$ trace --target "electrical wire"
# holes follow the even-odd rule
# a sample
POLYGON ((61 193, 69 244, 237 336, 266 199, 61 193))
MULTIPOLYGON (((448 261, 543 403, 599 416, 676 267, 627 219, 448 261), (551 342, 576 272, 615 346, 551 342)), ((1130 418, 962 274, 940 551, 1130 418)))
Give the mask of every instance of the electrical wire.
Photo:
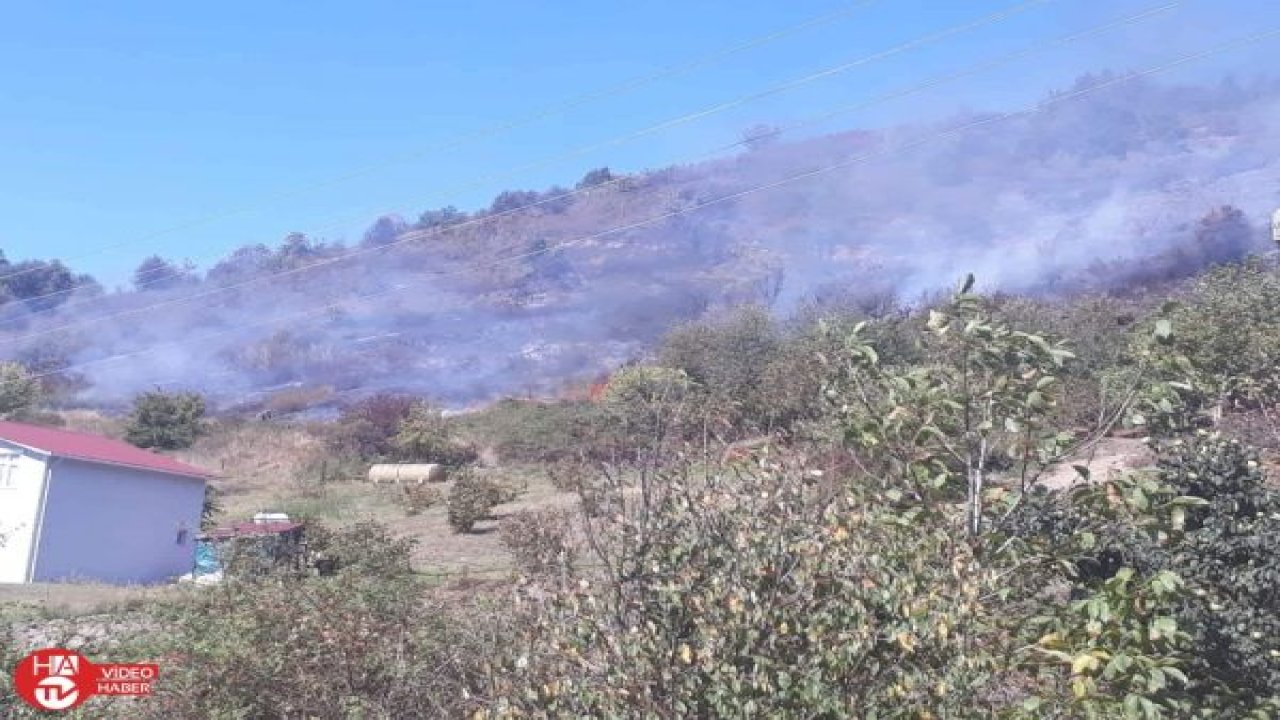
MULTIPOLYGON (((480 183, 621 144, 824 79, 879 60, 883 60, 966 31, 998 22, 1049 0, 1025 0, 988 15, 895 46, 889 49, 826 68, 763 90, 696 111, 614 138, 521 166, 503 175, 481 176, 480 183)), ((401 235, 393 242, 378 246, 359 248, 301 266, 263 274, 241 281, 175 298, 171 298, 137 308, 85 318, 12 339, 16 342, 98 322, 105 319, 145 313, 154 309, 203 299, 274 279, 312 271, 358 256, 391 250, 412 241, 492 221, 547 204, 595 191, 625 181, 626 177, 544 198, 524 206, 475 218, 442 228, 412 231, 401 235)), ((1180 0, 1134 17, 1143 17, 1181 5, 1180 0)), ((40 312, 34 312, 0 322, 0 326, 21 321, 40 312)), ((32 297, 27 300, 38 300, 74 290, 63 290, 32 297)), ((92 297, 80 303, 51 308, 46 312, 98 301, 92 297)), ((748 139, 730 146, 746 144, 748 139)))
MULTIPOLYGON (((1158 74, 1200 60, 1280 36, 1280 27, 1249 35, 1210 49, 1183 55, 1172 61, 1109 79, 1084 88, 1057 95, 1024 109, 996 114, 907 142, 897 144, 773 181, 715 197, 688 207, 659 214, 647 218, 593 233, 540 249, 508 256, 493 262, 489 266, 526 259, 647 226, 756 193, 765 192, 894 153, 912 149, 982 127, 1041 112, 1048 108, 1118 85, 1158 74)), ((350 304, 387 296, 419 284, 415 282, 403 284, 339 301, 317 308, 204 334, 198 337, 171 342, 71 365, 57 370, 33 374, 28 377, 35 379, 141 356, 169 346, 178 347, 189 344, 194 340, 205 340, 256 327, 274 325, 298 319, 326 314, 350 304)), ((455 271, 441 271, 432 277, 475 271, 473 266, 455 271)))
MULTIPOLYGON (((418 159, 435 152, 454 149, 476 140, 487 139, 595 101, 627 93, 666 78, 677 76, 708 66, 718 61, 777 41, 804 31, 833 23, 873 4, 876 0, 860 0, 841 7, 832 12, 811 18, 795 25, 759 36, 687 61, 666 67, 652 73, 627 80, 541 107, 521 116, 465 133, 435 145, 325 181, 308 185, 271 196, 273 201, 291 198, 312 190, 336 185, 414 159, 418 159)), ((128 242, 110 245, 96 252, 67 258, 68 260, 94 256, 166 235, 207 225, 211 223, 251 212, 255 208, 243 208, 214 214, 198 220, 164 229, 128 242)), ((0 275, 0 281, 36 271, 29 269, 0 275)))

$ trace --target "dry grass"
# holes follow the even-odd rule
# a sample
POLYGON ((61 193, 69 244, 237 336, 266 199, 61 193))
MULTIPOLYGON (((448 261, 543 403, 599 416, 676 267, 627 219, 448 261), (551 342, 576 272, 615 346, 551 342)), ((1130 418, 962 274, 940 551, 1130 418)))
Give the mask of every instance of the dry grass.
POLYGON ((315 432, 304 427, 269 423, 216 423, 192 448, 175 454, 180 460, 218 474, 212 483, 221 493, 221 503, 227 516, 234 518, 262 510, 277 502, 281 494, 296 484, 309 465, 324 455, 324 444, 315 432))
POLYGON ((89 582, 81 583, 62 583, 0 584, 0 619, 20 620, 26 617, 54 618, 122 612, 142 607, 177 590, 174 586, 120 586, 89 582))
MULTIPOLYGON (((533 468, 487 468, 480 471, 527 487, 516 501, 496 507, 492 518, 480 522, 472 533, 456 535, 448 525, 444 502, 409 516, 402 501, 402 489, 394 485, 375 485, 353 478, 341 478, 321 483, 315 470, 325 453, 324 443, 313 429, 303 426, 256 422, 216 426, 191 449, 177 454, 181 460, 220 473, 214 484, 221 492, 222 521, 245 519, 260 511, 278 511, 340 525, 371 519, 386 524, 395 532, 418 540, 414 558, 419 569, 428 572, 454 572, 469 568, 488 568, 511 565, 510 555, 501 545, 495 529, 503 516, 523 510, 574 505, 577 495, 556 490, 542 472, 533 468)), ((450 486, 448 482, 438 485, 446 495, 450 486)))
POLYGON ((66 410, 58 413, 65 423, 65 429, 80 432, 95 434, 118 439, 123 438, 125 422, 123 418, 111 417, 94 410, 66 410))

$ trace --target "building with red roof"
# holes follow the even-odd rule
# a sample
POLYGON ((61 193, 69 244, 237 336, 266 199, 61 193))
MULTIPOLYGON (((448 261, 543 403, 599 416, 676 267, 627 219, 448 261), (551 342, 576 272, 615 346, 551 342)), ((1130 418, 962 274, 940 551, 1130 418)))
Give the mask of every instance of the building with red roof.
POLYGON ((213 474, 194 466, 103 436, 0 420, 0 583, 87 580, 123 584, 163 582, 191 571, 207 481, 213 474))

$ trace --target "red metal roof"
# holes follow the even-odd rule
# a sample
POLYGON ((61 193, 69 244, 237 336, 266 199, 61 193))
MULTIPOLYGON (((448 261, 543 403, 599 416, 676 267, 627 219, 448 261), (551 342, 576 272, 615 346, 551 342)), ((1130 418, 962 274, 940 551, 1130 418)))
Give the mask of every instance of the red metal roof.
POLYGON ((84 461, 150 470, 162 473, 198 477, 212 477, 213 473, 125 443, 101 436, 9 421, 0 421, 0 439, 57 456, 84 461))

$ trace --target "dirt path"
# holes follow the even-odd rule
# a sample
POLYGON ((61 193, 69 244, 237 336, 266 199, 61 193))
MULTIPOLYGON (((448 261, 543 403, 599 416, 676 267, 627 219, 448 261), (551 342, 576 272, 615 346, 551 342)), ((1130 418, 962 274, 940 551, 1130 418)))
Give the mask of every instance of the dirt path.
POLYGON ((1091 453, 1086 453, 1050 467, 1041 477, 1039 484, 1051 489, 1061 489, 1083 480, 1073 466, 1080 465, 1089 469, 1091 480, 1098 481, 1106 479, 1115 473, 1148 466, 1154 462, 1155 456, 1142 440, 1126 438, 1104 438, 1091 453))

